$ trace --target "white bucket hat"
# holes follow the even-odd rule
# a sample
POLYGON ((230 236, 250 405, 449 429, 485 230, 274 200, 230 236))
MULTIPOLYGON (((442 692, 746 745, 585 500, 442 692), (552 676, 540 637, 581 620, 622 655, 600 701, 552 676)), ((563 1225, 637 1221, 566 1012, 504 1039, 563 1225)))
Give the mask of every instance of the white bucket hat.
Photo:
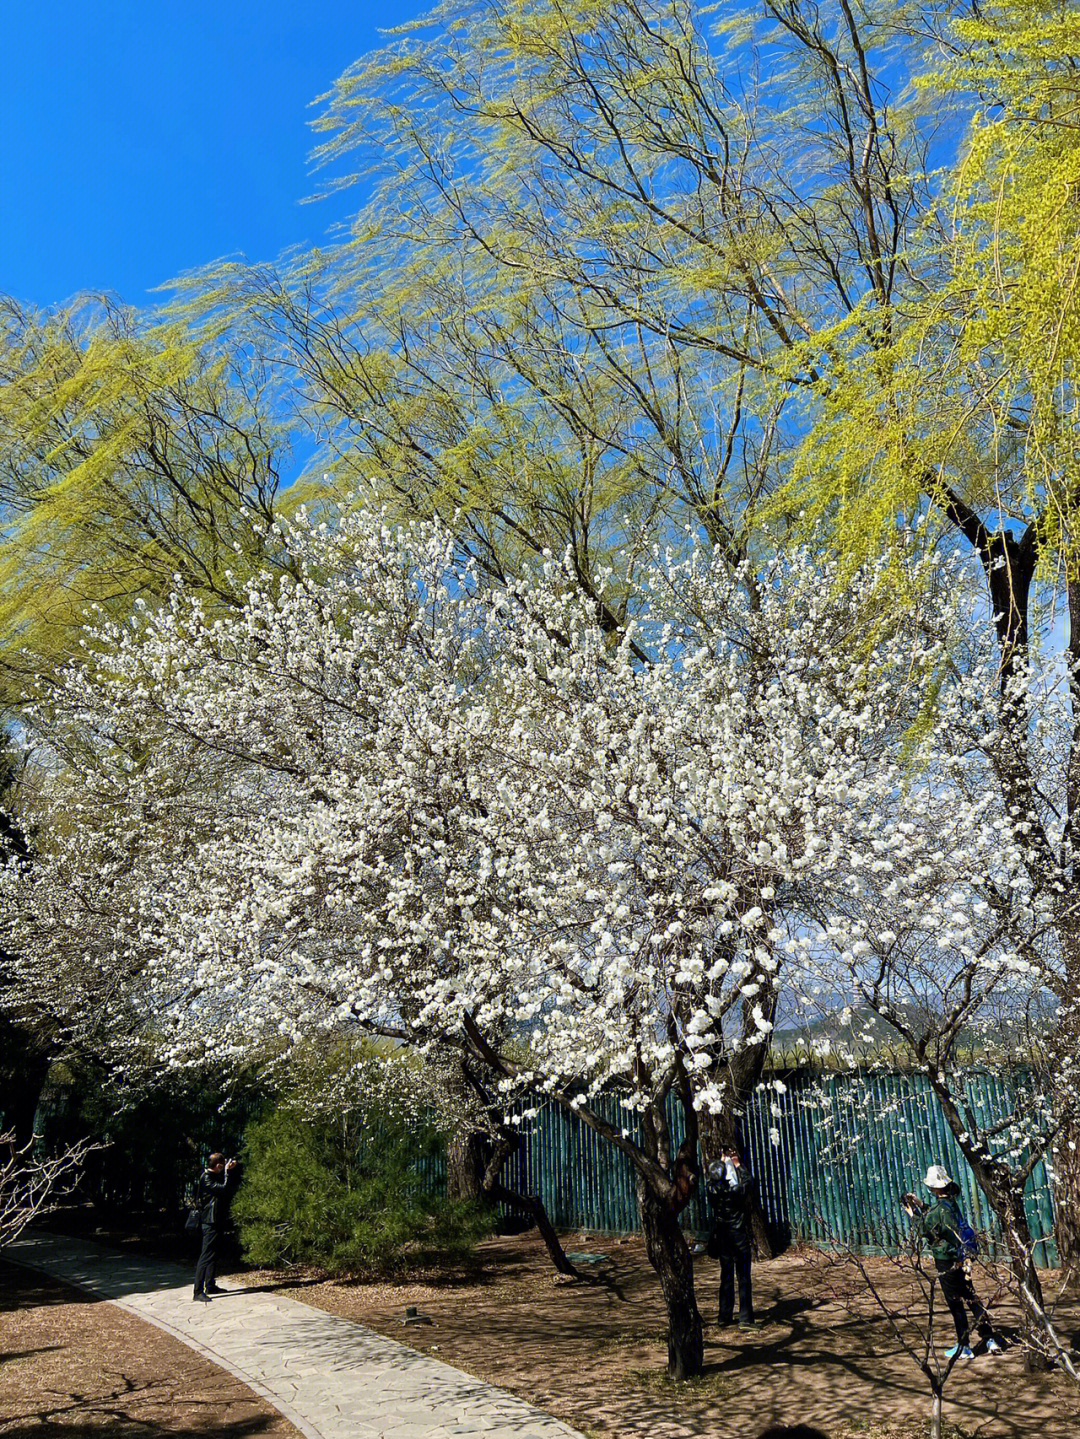
POLYGON ((953 1181, 945 1168, 940 1165, 930 1165, 923 1182, 925 1187, 933 1189, 943 1189, 949 1187, 953 1181))

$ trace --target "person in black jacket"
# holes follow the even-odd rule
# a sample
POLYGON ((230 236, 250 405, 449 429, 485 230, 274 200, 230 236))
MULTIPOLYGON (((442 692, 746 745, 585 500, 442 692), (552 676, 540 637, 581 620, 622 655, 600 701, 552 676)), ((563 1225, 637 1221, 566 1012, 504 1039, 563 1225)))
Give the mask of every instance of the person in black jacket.
POLYGON ((733 1320, 736 1277, 739 1291, 739 1328, 746 1329, 758 1327, 753 1312, 751 1272, 751 1211, 754 1183, 753 1176, 734 1148, 722 1150, 719 1161, 709 1166, 706 1182, 710 1211, 709 1255, 720 1260, 719 1321, 722 1328, 733 1320))
POLYGON ((221 1153, 213 1153, 197 1185, 196 1203, 201 1215, 202 1243, 194 1281, 194 1301, 210 1302, 210 1295, 226 1292, 215 1284, 219 1238, 228 1221, 228 1208, 239 1179, 239 1172, 235 1159, 226 1160, 221 1153))

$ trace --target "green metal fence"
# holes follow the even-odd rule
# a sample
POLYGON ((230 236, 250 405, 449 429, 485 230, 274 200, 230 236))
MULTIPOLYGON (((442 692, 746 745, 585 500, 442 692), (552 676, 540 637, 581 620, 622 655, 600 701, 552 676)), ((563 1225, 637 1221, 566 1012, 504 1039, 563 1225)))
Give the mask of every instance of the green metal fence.
MULTIPOLYGON (((928 1164, 943 1163, 963 1189, 962 1203, 975 1228, 993 1244, 997 1227, 961 1156, 934 1095, 921 1075, 821 1076, 796 1075, 785 1079, 783 1090, 762 1090, 748 1107, 744 1122, 744 1148, 758 1180, 765 1216, 782 1238, 824 1245, 848 1244, 867 1251, 895 1249, 910 1230, 898 1201, 905 1190, 919 1191, 928 1164)), ((540 1195, 556 1227, 627 1233, 639 1227, 631 1164, 583 1123, 537 1097, 520 1101, 519 1110, 537 1107, 537 1117, 521 1124, 523 1146, 509 1161, 505 1175, 508 1185, 540 1195)), ((1027 1190, 1027 1211, 1039 1264, 1055 1264, 1052 1198, 1045 1168, 1040 1163, 1027 1190)), ((968 1083, 968 1100, 981 1122, 989 1125, 1008 1118, 1015 1100, 997 1076, 973 1074, 968 1083)), ((636 1120, 612 1095, 595 1100, 595 1106, 608 1122, 636 1133, 636 1120)), ((700 1200, 686 1214, 689 1228, 707 1227, 700 1200)), ((445 1183, 444 1165, 432 1161, 427 1168, 432 1185, 445 1183)), ((681 1117, 673 1104, 670 1115, 676 1139, 682 1137, 681 1117)))

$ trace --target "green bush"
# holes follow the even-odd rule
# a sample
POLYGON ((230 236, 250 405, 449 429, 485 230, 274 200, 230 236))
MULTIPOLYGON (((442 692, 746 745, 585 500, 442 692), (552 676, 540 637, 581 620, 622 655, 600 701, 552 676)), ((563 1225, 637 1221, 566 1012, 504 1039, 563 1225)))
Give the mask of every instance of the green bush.
POLYGON ((463 1254, 493 1228, 490 1216, 476 1205, 453 1203, 431 1191, 420 1166, 438 1147, 436 1134, 412 1132, 401 1123, 379 1122, 361 1127, 329 1116, 313 1118, 286 1106, 249 1125, 244 1135, 245 1174, 232 1208, 246 1261, 259 1267, 316 1266, 331 1272, 390 1272, 406 1268, 433 1254, 463 1254))

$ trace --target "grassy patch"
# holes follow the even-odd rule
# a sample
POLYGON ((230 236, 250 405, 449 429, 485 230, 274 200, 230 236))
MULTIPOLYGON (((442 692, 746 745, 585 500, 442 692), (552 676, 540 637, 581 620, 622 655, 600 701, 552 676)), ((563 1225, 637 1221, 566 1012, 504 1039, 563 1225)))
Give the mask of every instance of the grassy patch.
POLYGON ((672 1379, 667 1370, 658 1368, 640 1369, 627 1370, 625 1377, 627 1383, 654 1395, 672 1397, 689 1395, 713 1398, 725 1398, 733 1391, 733 1381, 731 1375, 716 1372, 703 1374, 681 1381, 672 1379))
MULTIPOLYGON (((865 1419, 859 1419, 850 1422, 835 1432, 833 1439, 928 1439, 930 1432, 929 1420, 921 1421, 890 1421, 882 1423, 865 1419)), ((970 1432, 943 1419, 942 1430, 943 1439, 972 1439, 970 1432)))
POLYGON ((616 1334, 604 1337, 597 1345, 599 1352, 616 1352, 623 1349, 639 1347, 644 1344, 667 1346, 667 1330, 648 1327, 622 1329, 616 1334))

